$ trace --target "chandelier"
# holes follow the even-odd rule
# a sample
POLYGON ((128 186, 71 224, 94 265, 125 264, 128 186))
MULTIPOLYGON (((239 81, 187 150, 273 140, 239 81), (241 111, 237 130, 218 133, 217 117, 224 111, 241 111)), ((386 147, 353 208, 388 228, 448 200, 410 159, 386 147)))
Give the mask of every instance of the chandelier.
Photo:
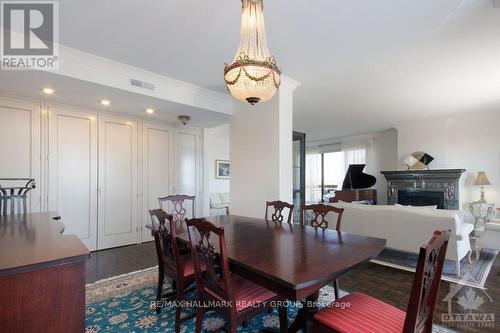
POLYGON ((266 102, 274 96, 281 83, 281 73, 274 58, 270 53, 267 43, 264 21, 262 0, 242 0, 242 17, 241 26, 240 43, 234 59, 231 64, 225 64, 224 73, 224 78, 226 86, 232 96, 241 101, 246 101, 253 105, 259 101, 266 102))

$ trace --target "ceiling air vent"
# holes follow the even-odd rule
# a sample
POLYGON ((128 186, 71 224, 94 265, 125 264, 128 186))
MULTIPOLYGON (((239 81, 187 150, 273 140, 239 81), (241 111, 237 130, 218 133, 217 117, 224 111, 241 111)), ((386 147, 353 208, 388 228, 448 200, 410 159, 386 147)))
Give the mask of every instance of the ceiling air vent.
POLYGON ((130 79, 130 84, 133 86, 153 91, 155 88, 154 84, 142 81, 135 79, 130 79))

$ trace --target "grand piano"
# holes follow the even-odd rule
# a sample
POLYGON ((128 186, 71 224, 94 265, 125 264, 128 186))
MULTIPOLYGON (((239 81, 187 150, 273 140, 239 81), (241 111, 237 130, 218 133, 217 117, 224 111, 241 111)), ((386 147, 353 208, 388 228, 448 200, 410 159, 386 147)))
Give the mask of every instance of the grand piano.
POLYGON ((365 164, 350 164, 343 183, 342 190, 336 190, 333 196, 329 198, 329 203, 335 203, 339 201, 350 202, 365 202, 368 204, 377 204, 377 190, 369 188, 376 184, 376 179, 374 176, 364 173, 365 164))

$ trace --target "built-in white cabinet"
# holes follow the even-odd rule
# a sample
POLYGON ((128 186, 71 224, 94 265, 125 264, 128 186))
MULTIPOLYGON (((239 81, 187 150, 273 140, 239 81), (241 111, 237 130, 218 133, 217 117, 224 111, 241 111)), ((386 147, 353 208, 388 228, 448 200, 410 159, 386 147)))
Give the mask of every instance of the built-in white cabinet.
POLYGON ((137 170, 138 159, 137 152, 137 122, 123 117, 99 116, 99 171, 98 194, 98 249, 134 244, 138 241, 138 212, 137 207, 138 203, 137 170))
POLYGON ((56 107, 50 107, 49 113, 48 132, 49 143, 48 148, 49 153, 48 164, 49 179, 48 186, 48 210, 58 212, 64 219, 66 233, 77 235, 91 251, 97 249, 97 170, 97 133, 97 114, 91 112, 73 111, 66 107, 56 107))
POLYGON ((0 97, 0 154, 3 158, 0 164, 0 177, 34 178, 38 186, 31 193, 29 203, 30 211, 51 211, 58 212, 65 224, 65 233, 77 235, 90 250, 95 250, 126 245, 152 240, 151 231, 144 226, 150 224, 149 209, 158 208, 158 197, 176 194, 196 195, 196 215, 200 215, 202 183, 201 174, 201 129, 180 127, 150 122, 126 115, 114 115, 76 107, 43 102, 39 103, 12 98, 0 97))
MULTIPOLYGON (((175 130, 175 141, 174 139, 176 161, 175 176, 176 182, 174 192, 181 194, 192 195, 196 195, 195 204, 195 209, 194 216, 199 216, 202 209, 201 205, 203 201, 197 193, 200 193, 201 175, 200 171, 201 167, 201 157, 200 150, 201 144, 199 131, 187 128, 180 128, 175 130)), ((192 207, 186 204, 186 216, 189 217, 193 216, 192 207)))
POLYGON ((0 153, 2 157, 2 161, 0 164, 0 178, 34 178, 37 186, 34 190, 30 191, 27 205, 28 211, 35 212, 40 211, 41 203, 40 195, 41 173, 40 128, 40 105, 36 103, 20 100, 5 99, 0 99, 0 153))
POLYGON ((173 152, 173 139, 174 135, 171 127, 156 124, 144 123, 142 133, 143 138, 142 143, 143 154, 142 163, 143 172, 142 195, 142 219, 143 223, 142 228, 142 241, 152 240, 151 230, 145 227, 150 221, 149 209, 155 209, 159 207, 158 198, 174 193, 174 186, 172 185, 174 177, 173 152))

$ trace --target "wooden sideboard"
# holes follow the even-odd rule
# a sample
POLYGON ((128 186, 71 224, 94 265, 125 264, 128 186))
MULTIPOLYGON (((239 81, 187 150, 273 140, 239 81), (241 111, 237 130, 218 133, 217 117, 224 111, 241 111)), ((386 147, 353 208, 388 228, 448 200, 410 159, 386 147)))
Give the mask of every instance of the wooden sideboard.
POLYGON ((63 222, 53 219, 58 213, 35 213, 25 214, 0 216, 0 332, 84 332, 85 284, 85 262, 89 255, 89 251, 81 241, 74 235, 63 235, 64 227, 63 222))

